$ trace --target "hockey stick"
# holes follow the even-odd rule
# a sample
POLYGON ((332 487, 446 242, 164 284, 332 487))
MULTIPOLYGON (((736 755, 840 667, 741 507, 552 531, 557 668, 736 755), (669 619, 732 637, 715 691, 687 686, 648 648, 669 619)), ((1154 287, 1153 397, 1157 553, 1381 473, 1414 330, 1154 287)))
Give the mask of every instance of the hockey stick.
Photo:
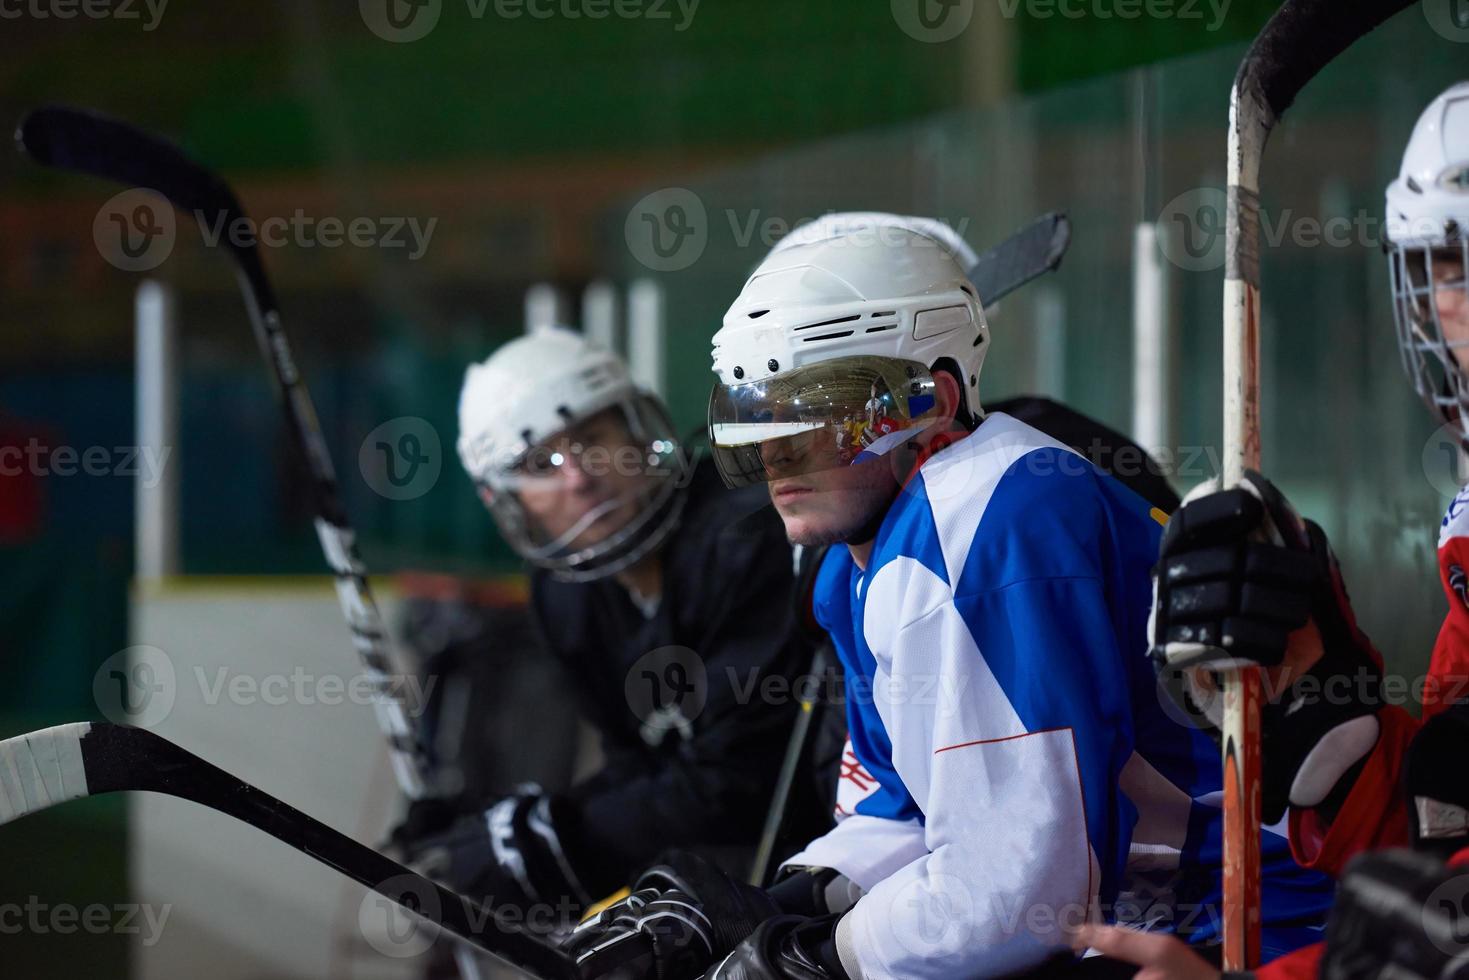
MULTIPOLYGON (((275 297, 265 273, 257 246, 225 233, 222 238, 234 261, 255 335, 270 368, 292 440, 308 468, 317 531, 326 560, 334 573, 339 600, 373 689, 376 715, 389 743, 394 772, 405 794, 414 799, 423 796, 427 760, 397 690, 385 633, 356 545, 354 532, 339 501, 335 475, 309 395, 293 361, 275 297)), ((179 209, 226 228, 245 216, 234 194, 221 178, 188 158, 174 145, 120 121, 87 111, 63 107, 46 107, 26 115, 15 136, 21 149, 44 166, 102 177, 132 187, 153 189, 179 209)))
MULTIPOLYGON (((385 630, 356 545, 355 534, 340 503, 334 471, 311 399, 294 363, 273 292, 254 241, 244 244, 228 233, 222 237, 233 258, 255 336, 270 369, 292 441, 308 469, 318 538, 334 576, 339 602, 373 690, 374 711, 388 742, 392 767, 401 790, 411 800, 425 795, 429 759, 396 689, 405 674, 394 669, 385 630)), ((65 107, 47 107, 32 112, 20 124, 15 135, 20 148, 45 166, 93 175, 131 186, 155 190, 179 209, 226 230, 245 215, 234 194, 222 178, 192 160, 171 143, 101 114, 65 107)), ((455 949, 460 971, 467 980, 477 980, 480 972, 463 949, 455 949)))
MULTIPOLYGON (((1245 469, 1260 467, 1259 366, 1260 323, 1259 178, 1261 160, 1270 132, 1301 90, 1327 63, 1413 0, 1286 0, 1249 48, 1236 76, 1230 102, 1224 303, 1224 425, 1223 486, 1238 485, 1245 469)), ((1244 971, 1258 965, 1260 933, 1260 730, 1261 681, 1258 669, 1238 662, 1226 663, 1220 673, 1224 700, 1222 752, 1224 801, 1223 856, 1223 970, 1244 971)))
POLYGON ((490 911, 440 886, 149 731, 106 723, 82 723, 54 727, 0 741, 0 825, 71 800, 117 792, 150 791, 188 800, 244 822, 335 869, 437 927, 441 927, 517 970, 547 980, 579 980, 583 975, 571 957, 490 911))
POLYGON ((1070 243, 1071 229, 1068 217, 1062 212, 1051 212, 1043 215, 1001 243, 981 254, 968 272, 968 277, 975 287, 982 302, 988 311, 1003 298, 1034 279, 1059 267, 1070 243))

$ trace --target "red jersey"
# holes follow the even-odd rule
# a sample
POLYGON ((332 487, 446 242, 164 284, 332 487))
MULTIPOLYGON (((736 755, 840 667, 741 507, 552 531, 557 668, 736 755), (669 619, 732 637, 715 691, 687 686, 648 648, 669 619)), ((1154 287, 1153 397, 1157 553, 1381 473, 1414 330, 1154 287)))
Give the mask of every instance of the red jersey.
MULTIPOLYGON (((1303 866, 1337 876, 1350 859, 1363 851, 1409 845, 1409 807, 1403 797, 1402 770, 1410 742, 1422 724, 1398 707, 1388 707, 1378 714, 1382 728, 1379 740, 1335 820, 1328 825, 1315 811, 1290 811, 1290 837, 1294 857, 1303 866)), ((1423 715, 1426 720, 1454 702, 1469 697, 1469 490, 1468 486, 1455 497, 1443 518, 1438 545, 1438 565, 1449 608, 1436 640, 1423 693, 1423 715)), ((1275 960, 1256 971, 1263 980, 1308 980, 1317 976, 1323 945, 1316 944, 1275 960)), ((1455 864, 1469 860, 1469 851, 1456 856, 1455 864)))
POLYGON ((1448 612, 1436 640, 1423 697, 1423 718, 1429 718, 1454 702, 1469 697, 1469 487, 1465 487, 1452 501, 1442 521, 1438 545, 1438 561, 1441 581, 1448 601, 1448 612))

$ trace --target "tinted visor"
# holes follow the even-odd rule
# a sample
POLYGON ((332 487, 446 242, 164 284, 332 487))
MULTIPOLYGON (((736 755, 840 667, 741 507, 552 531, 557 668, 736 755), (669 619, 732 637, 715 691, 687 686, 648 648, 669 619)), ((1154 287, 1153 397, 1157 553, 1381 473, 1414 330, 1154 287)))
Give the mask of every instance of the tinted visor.
POLYGON ((716 385, 710 398, 709 421, 713 458, 727 485, 737 487, 837 468, 883 455, 906 442, 913 431, 930 425, 936 415, 935 384, 928 367, 919 362, 864 355, 822 361, 759 381, 736 385, 716 385))

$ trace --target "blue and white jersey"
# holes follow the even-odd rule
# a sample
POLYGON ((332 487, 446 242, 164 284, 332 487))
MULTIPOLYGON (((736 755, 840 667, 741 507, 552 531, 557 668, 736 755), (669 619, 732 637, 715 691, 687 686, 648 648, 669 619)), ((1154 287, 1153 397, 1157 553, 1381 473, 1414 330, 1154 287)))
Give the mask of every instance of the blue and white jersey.
MULTIPOLYGON (((867 890, 842 927, 865 977, 945 978, 1001 975, 1034 965, 1067 943, 1064 929, 1086 920, 1132 922, 1207 942, 1220 927, 1220 760, 1211 739, 1171 714, 1145 653, 1153 566, 1164 516, 1078 454, 1009 416, 993 414, 973 433, 926 461, 884 518, 865 573, 842 546, 832 549, 818 575, 816 617, 832 636, 846 673, 850 746, 844 763, 836 827, 785 863, 834 867, 867 890)), ((1272 830, 1263 835, 1265 943, 1267 957, 1316 940, 1332 895, 1329 879, 1294 865, 1285 836, 1272 830)))

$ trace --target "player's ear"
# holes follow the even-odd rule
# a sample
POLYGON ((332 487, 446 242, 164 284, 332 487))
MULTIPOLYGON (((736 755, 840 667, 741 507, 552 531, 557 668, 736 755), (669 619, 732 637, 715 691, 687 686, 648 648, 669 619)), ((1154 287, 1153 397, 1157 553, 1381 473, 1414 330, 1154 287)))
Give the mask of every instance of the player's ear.
POLYGON ((480 484, 477 489, 480 498, 486 507, 493 505, 494 493, 490 487, 484 484, 480 484))
POLYGON ((935 399, 941 425, 945 427, 960 414, 962 403, 962 396, 958 381, 950 371, 945 369, 937 369, 932 372, 935 383, 935 399))

